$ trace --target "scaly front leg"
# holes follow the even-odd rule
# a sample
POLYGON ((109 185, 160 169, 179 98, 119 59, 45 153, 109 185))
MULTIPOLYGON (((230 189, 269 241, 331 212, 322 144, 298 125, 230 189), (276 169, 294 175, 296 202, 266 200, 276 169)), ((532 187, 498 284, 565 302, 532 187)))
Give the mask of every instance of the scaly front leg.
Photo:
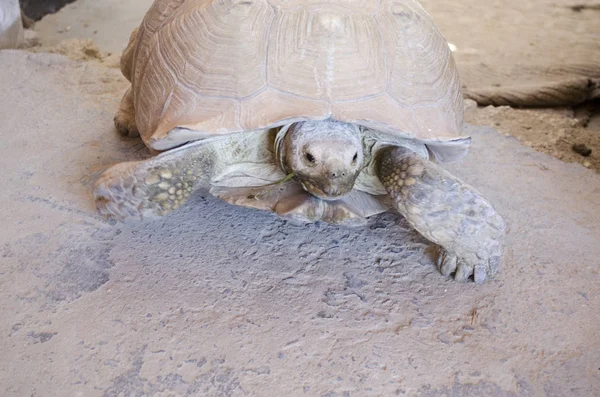
POLYGON ((192 145, 169 151, 147 160, 143 161, 121 163, 113 166, 104 172, 94 185, 93 193, 100 213, 121 220, 132 218, 143 218, 161 216, 173 211, 185 202, 194 190, 201 188, 208 188, 215 168, 215 154, 214 147, 209 143, 199 142, 192 145))
POLYGON ((446 276, 454 274, 455 280, 464 281, 473 275, 475 282, 480 283, 496 275, 502 256, 506 229, 504 221, 488 201, 467 184, 461 181, 437 165, 420 157, 410 150, 399 147, 391 147, 380 150, 377 160, 377 170, 379 178, 392 198, 396 208, 420 234, 441 247, 437 261, 440 271, 446 276))

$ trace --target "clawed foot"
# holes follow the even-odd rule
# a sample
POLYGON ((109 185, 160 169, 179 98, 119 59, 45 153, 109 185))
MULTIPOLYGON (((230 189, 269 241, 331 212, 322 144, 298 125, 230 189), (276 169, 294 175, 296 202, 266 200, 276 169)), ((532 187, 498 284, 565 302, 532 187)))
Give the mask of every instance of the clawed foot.
POLYGON ((494 277, 499 269, 501 254, 485 259, 481 259, 474 255, 467 259, 461 258, 455 254, 448 251, 439 246, 437 257, 436 264, 440 272, 447 277, 453 277, 457 281, 463 282, 472 278, 476 283, 482 283, 494 277))
POLYGON ((437 263, 439 270, 446 276, 453 276, 456 281, 466 281, 472 276, 475 282, 481 283, 491 278, 497 273, 502 256, 506 227, 502 218, 488 201, 470 186, 451 175, 437 164, 427 161, 405 148, 389 148, 380 153, 379 172, 380 180, 394 201, 395 207, 417 231, 440 247, 437 263))
POLYGON ((114 121, 115 127, 120 134, 127 137, 134 138, 140 136, 134 120, 132 123, 131 119, 123 115, 119 112, 114 116, 114 121))
POLYGON ((136 125, 135 117, 135 113, 132 94, 131 89, 129 89, 124 96, 122 100, 119 108, 114 118, 114 123, 116 128, 123 136, 134 137, 139 136, 139 132, 136 125))

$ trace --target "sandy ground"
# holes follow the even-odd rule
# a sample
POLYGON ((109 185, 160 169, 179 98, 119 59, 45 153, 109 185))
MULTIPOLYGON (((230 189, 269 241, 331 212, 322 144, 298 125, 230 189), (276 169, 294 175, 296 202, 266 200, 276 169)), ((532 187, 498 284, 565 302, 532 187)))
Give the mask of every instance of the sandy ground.
POLYGON ((78 0, 75 2, 67 5, 57 13, 48 15, 35 25, 35 29, 44 45, 49 46, 57 45, 66 39, 92 39, 102 51, 110 53, 121 53, 127 43, 131 31, 138 26, 147 10, 154 0, 107 0, 103 1, 91 0, 78 0))
MULTIPOLYGON (((374 217, 366 228, 348 229, 324 225, 293 226, 269 214, 231 206, 199 193, 187 205, 161 221, 126 224, 110 224, 96 215, 89 187, 109 164, 148 156, 140 140, 119 138, 111 123, 126 83, 117 68, 118 52, 150 2, 107 0, 103 6, 113 13, 90 13, 96 2, 80 0, 35 25, 41 45, 35 51, 51 50, 59 54, 33 54, 23 51, 0 51, 1 102, 0 121, 2 182, 0 230, 0 335, 0 394, 4 396, 390 396, 600 396, 600 315, 600 176, 576 164, 567 164, 521 145, 520 141, 540 151, 599 170, 598 127, 594 119, 585 127, 585 111, 561 110, 468 109, 468 121, 489 126, 467 126, 475 141, 469 157, 448 167, 489 197, 510 226, 505 262, 497 279, 485 285, 457 284, 439 275, 430 259, 430 245, 393 214, 374 217), (581 141, 594 150, 586 159, 571 151, 570 145, 581 141)), ((499 62, 508 55, 533 60, 552 54, 565 59, 597 55, 598 10, 574 11, 563 4, 544 1, 431 1, 424 2, 450 41, 457 46, 457 60, 499 62)))

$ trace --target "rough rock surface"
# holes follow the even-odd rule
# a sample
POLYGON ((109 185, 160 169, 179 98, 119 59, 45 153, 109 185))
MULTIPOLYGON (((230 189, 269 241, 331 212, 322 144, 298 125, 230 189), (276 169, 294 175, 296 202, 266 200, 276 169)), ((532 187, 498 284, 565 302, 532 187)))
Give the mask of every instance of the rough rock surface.
POLYGON ((373 217, 366 228, 348 229, 319 224, 295 227, 267 213, 231 206, 200 193, 173 215, 151 223, 111 224, 95 214, 90 189, 94 180, 108 164, 148 156, 140 141, 120 138, 111 123, 125 85, 117 70, 76 62, 58 55, 5 51, 0 52, 0 133, 3 143, 0 149, 0 224, 0 395, 7 396, 347 396, 600 396, 600 176, 578 165, 565 164, 484 127, 467 127, 475 140, 470 156, 449 168, 490 198, 510 226, 506 258, 497 279, 484 285, 460 284, 444 279, 432 264, 429 245, 394 214, 373 217))

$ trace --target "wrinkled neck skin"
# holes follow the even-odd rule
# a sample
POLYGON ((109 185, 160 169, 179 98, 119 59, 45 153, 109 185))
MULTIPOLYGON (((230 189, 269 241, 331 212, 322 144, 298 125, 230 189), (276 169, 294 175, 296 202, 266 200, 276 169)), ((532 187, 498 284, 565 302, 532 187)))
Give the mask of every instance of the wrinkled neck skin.
POLYGON ((276 140, 276 150, 278 161, 286 175, 291 173, 307 192, 323 200, 337 200, 349 193, 353 188, 356 180, 361 171, 366 165, 366 158, 371 157, 366 155, 363 143, 363 135, 358 125, 329 120, 296 122, 286 129, 282 128, 276 140))

